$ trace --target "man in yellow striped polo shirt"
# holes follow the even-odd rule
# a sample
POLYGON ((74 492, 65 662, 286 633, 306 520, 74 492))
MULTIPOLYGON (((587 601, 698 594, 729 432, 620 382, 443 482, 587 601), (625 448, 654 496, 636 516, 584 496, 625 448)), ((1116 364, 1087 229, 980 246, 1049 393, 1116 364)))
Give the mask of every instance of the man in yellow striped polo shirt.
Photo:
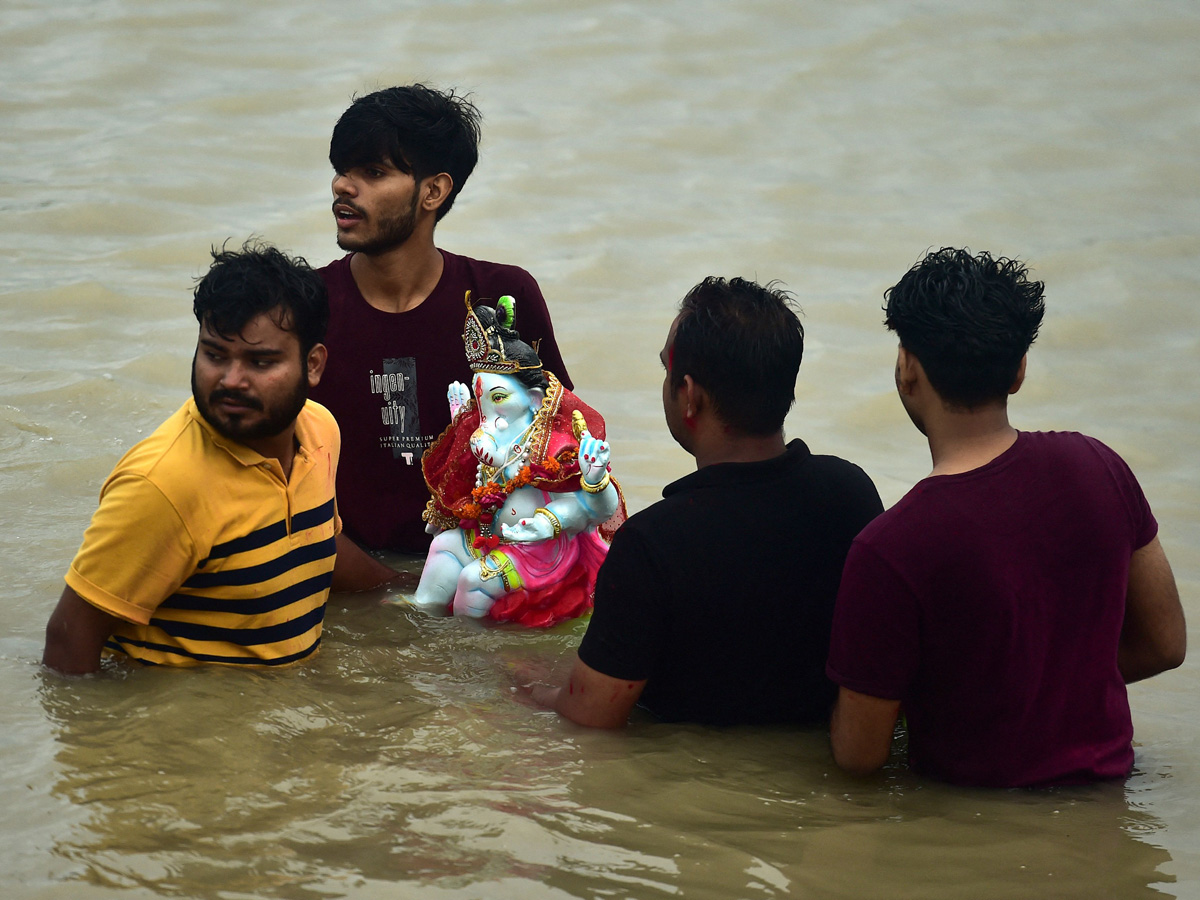
POLYGON ((65 579, 67 584, 47 627, 44 664, 68 675, 97 671, 104 651, 151 664, 190 666, 204 663, 280 665, 303 659, 317 650, 329 591, 376 588, 398 575, 342 537, 333 488, 341 440, 337 425, 328 410, 306 398, 319 380, 327 358, 323 338, 329 311, 324 283, 302 258, 293 259, 263 243, 248 243, 239 250, 213 250, 214 263, 195 290, 194 311, 200 326, 192 373, 192 398, 145 440, 134 446, 120 461, 102 488, 100 504, 65 579))

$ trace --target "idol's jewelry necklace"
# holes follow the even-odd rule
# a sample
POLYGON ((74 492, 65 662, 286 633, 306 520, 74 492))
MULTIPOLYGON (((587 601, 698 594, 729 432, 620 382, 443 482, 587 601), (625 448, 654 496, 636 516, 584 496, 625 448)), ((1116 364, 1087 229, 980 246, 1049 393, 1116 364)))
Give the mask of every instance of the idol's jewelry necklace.
POLYGON ((481 486, 486 481, 496 477, 506 481, 504 472, 515 462, 523 462, 528 459, 530 450, 527 439, 537 422, 536 414, 530 423, 510 445, 504 461, 497 467, 490 466, 481 461, 477 465, 476 487, 481 486))

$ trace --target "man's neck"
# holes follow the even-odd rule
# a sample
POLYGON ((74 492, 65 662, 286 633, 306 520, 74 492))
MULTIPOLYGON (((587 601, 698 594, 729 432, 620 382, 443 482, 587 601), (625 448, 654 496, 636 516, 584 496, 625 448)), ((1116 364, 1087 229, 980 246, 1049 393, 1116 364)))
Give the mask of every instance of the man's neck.
POLYGON ((384 312, 395 313, 405 312, 415 308, 426 300, 439 283, 444 266, 444 260, 431 239, 420 239, 415 235, 402 245, 391 250, 369 256, 363 253, 355 253, 350 260, 351 275, 364 298, 371 306, 384 312))
POLYGON ((782 431, 763 436, 740 433, 719 422, 708 428, 703 436, 699 436, 693 448, 697 469, 716 464, 733 462, 742 463, 758 462, 777 458, 787 450, 782 431))
POLYGON ((926 429, 933 465, 932 475, 958 474, 974 470, 986 465, 1007 451, 1017 441, 1017 431, 1009 423, 1006 404, 996 404, 973 410, 941 409, 929 422, 926 429))

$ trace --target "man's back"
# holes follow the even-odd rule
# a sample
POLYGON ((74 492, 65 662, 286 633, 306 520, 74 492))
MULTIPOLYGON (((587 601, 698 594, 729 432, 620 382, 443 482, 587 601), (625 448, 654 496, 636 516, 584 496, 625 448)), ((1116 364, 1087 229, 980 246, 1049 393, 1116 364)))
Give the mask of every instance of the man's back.
POLYGON ((579 652, 581 661, 614 677, 648 681, 640 702, 661 718, 717 724, 824 721, 834 694, 823 672, 833 606, 844 559, 853 537, 883 508, 873 484, 861 469, 836 457, 812 456, 802 441, 793 440, 784 456, 761 462, 710 465, 664 488, 664 500, 630 518, 616 535, 597 584, 595 610, 579 652))
POLYGON ((915 769, 955 782, 1002 786, 1123 776, 1132 765, 1131 724, 1124 683, 1117 662, 1130 556, 1155 537, 1157 526, 1134 477, 1116 454, 1095 440, 1073 433, 1021 433, 1013 447, 990 463, 967 473, 927 478, 862 533, 852 549, 840 595, 829 672, 842 686, 867 695, 901 700, 908 721, 910 762, 915 769))

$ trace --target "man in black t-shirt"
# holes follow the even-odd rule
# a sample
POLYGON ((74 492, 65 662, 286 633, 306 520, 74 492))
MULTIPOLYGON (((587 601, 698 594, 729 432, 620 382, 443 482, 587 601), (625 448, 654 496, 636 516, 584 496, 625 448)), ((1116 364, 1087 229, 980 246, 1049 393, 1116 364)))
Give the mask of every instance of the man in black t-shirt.
POLYGON ((792 405, 805 334, 786 293, 740 279, 707 278, 685 296, 660 356, 664 367, 663 403, 668 427, 675 440, 697 459, 697 471, 665 487, 663 500, 629 519, 616 534, 598 577, 593 615, 567 682, 560 687, 531 685, 533 699, 581 725, 620 727, 637 702, 662 719, 721 724, 782 722, 813 723, 826 721, 835 690, 824 674, 834 602, 851 540, 883 509, 876 489, 862 469, 837 457, 813 455, 798 438, 785 444, 782 421, 792 405))

